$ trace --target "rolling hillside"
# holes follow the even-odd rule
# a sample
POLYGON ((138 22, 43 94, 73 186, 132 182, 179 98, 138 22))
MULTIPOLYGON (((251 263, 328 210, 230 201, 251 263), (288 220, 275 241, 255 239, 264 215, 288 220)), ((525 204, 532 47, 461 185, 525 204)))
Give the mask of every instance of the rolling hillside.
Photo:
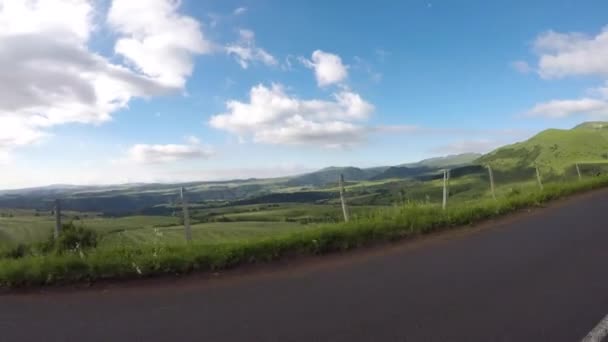
POLYGON ((526 141, 505 146, 483 156, 475 162, 492 165, 496 169, 505 170, 531 168, 536 164, 548 172, 556 174, 561 174, 572 168, 575 163, 583 164, 608 162, 608 122, 588 122, 577 126, 569 130, 549 129, 541 132, 526 141))
POLYGON ((427 168, 444 168, 449 167, 460 166, 470 164, 477 159, 483 155, 476 153, 463 153, 461 154, 451 155, 440 157, 425 159, 415 163, 410 163, 399 165, 399 167, 418 168, 426 167, 427 168))
POLYGON ((360 181, 369 179, 384 171, 387 168, 380 167, 365 169, 354 167, 329 167, 318 171, 294 177, 285 183, 289 186, 322 186, 331 183, 337 182, 339 175, 343 174, 348 181, 360 181))
POLYGON ((480 165, 491 164, 494 170, 496 178, 502 182, 512 182, 535 179, 534 165, 538 164, 544 177, 560 177, 565 174, 576 175, 574 164, 579 163, 584 174, 596 174, 608 170, 608 122, 587 122, 568 130, 551 129, 541 132, 525 141, 505 146, 483 156, 471 153, 428 159, 413 163, 373 168, 341 167, 331 167, 298 176, 269 179, 254 179, 208 182, 195 182, 176 184, 128 184, 109 186, 76 186, 66 185, 6 191, 0 192, 0 208, 14 208, 50 210, 54 199, 61 198, 66 209, 82 211, 101 212, 111 215, 125 215, 140 213, 160 215, 172 211, 171 206, 176 202, 180 186, 188 187, 189 201, 203 205, 206 201, 214 205, 229 205, 233 203, 267 203, 280 201, 299 202, 331 201, 336 194, 325 193, 328 185, 334 187, 341 173, 349 184, 358 183, 356 192, 360 197, 361 204, 376 203, 394 190, 395 182, 405 182, 411 184, 441 178, 441 169, 450 168, 454 179, 461 177, 485 177, 485 171, 480 165))
POLYGON ((474 153, 467 153, 455 155, 426 159, 413 163, 403 164, 396 166, 391 166, 368 168, 346 167, 330 167, 314 172, 300 176, 292 177, 286 184, 290 186, 321 186, 336 182, 340 174, 343 174, 346 180, 350 181, 381 180, 399 178, 413 178, 425 175, 438 169, 450 167, 467 165, 482 155, 474 153))

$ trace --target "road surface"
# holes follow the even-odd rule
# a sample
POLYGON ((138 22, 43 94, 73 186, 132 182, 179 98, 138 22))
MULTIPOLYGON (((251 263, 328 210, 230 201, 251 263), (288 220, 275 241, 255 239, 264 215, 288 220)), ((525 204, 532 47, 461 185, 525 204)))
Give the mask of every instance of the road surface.
POLYGON ((60 289, 0 295, 0 340, 5 341, 468 341, 581 341, 608 313, 608 190, 600 190, 555 203, 548 207, 453 232, 436 234, 428 238, 322 258, 310 258, 228 272, 215 277, 199 275, 176 280, 169 279, 98 285, 88 289, 60 289))

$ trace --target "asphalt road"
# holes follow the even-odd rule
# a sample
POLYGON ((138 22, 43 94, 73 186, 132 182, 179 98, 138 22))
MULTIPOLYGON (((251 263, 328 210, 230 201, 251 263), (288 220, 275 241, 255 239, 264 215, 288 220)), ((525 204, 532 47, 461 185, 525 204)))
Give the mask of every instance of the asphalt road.
POLYGON ((196 275, 187 279, 99 285, 89 289, 65 290, 0 295, 0 340, 5 341, 468 341, 580 341, 608 312, 608 190, 601 190, 556 203, 546 208, 454 232, 437 234, 428 238, 341 255, 302 260, 232 272, 213 277, 196 275))

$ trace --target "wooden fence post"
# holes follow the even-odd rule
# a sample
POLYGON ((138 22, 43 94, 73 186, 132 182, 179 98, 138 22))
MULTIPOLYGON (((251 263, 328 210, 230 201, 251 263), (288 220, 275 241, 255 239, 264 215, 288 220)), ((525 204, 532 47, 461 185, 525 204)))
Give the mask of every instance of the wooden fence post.
POLYGON ((180 195, 182 204, 185 234, 186 241, 189 242, 192 240, 192 236, 190 224, 189 210, 188 205, 188 201, 186 193, 186 190, 183 186, 180 190, 180 195))
POLYGON ((537 165, 535 165, 536 171, 537 180, 539 187, 541 191, 543 190, 543 186, 539 169, 537 165))
POLYGON ((54 204, 55 222, 54 237, 56 240, 59 236, 61 232, 62 227, 61 218, 61 207, 60 200, 56 199, 54 204))
POLYGON ((448 169, 448 188, 447 195, 449 199, 450 197, 450 179, 452 174, 451 169, 448 169))
POLYGON ((579 181, 583 180, 582 179, 582 176, 580 171, 579 164, 577 163, 575 164, 576 168, 576 169, 578 176, 579 181))
POLYGON ((496 200, 495 189, 493 174, 493 173, 492 169, 490 165, 487 165, 488 171, 489 176, 491 193, 494 200, 496 200))
POLYGON ((349 221, 349 217, 346 203, 345 199, 344 178, 343 174, 340 174, 339 179, 339 187, 340 197, 342 208, 345 223, 349 221))
POLYGON ((448 172, 445 168, 443 171, 443 194, 442 209, 445 210, 447 205, 447 184, 448 172))

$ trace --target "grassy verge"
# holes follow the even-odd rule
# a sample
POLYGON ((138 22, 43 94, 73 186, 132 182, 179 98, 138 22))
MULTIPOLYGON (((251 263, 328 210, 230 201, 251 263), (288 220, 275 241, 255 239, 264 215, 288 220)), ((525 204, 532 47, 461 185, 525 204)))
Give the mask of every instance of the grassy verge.
POLYGON ((242 264, 272 261, 286 256, 320 254, 350 249, 376 242, 397 240, 442 229, 469 224, 527 207, 535 206, 570 194, 608 186, 608 178, 602 177, 574 183, 548 184, 542 192, 532 188, 521 189, 497 200, 485 199, 453 205, 445 212, 435 205, 411 204, 380 210, 358 218, 348 223, 321 225, 297 232, 276 235, 271 238, 259 238, 231 243, 206 244, 198 242, 188 245, 157 242, 138 246, 107 246, 86 251, 76 251, 59 254, 29 255, 12 259, 0 259, 0 286, 7 287, 31 286, 105 279, 119 279, 167 274, 182 274, 197 271, 210 271, 230 268, 242 264))

